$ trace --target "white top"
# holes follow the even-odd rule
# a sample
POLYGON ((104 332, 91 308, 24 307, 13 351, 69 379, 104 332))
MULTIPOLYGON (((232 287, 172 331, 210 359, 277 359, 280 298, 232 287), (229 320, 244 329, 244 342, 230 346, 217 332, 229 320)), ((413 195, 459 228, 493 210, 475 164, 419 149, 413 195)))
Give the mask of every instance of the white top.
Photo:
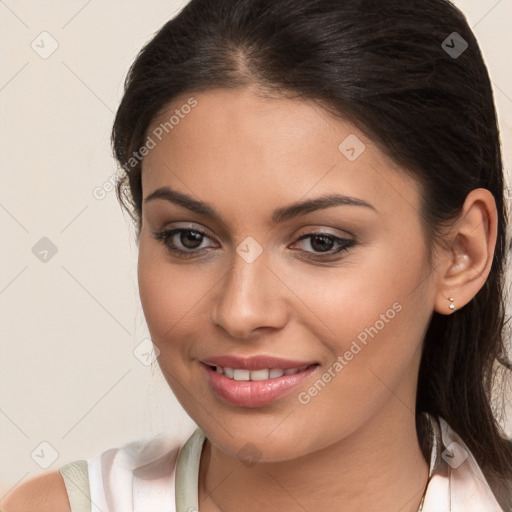
MULTIPOLYGON (((151 437, 142 438, 98 454, 85 461, 75 461, 59 469, 64 478, 71 505, 71 512, 197 512, 197 481, 199 464, 204 438, 202 431, 198 428, 185 444, 186 440, 173 438, 164 433, 151 437), (176 476, 178 459, 178 488, 180 497, 187 496, 176 510, 176 476), (189 489, 180 487, 185 480, 189 485, 189 489)), ((506 509, 501 507, 472 454, 462 440, 441 417, 437 420, 428 415, 431 430, 432 448, 430 466, 430 479, 422 506, 422 512, 507 512, 512 509, 512 487, 499 490, 499 498, 506 509)))
POLYGON ((129 511, 146 512, 175 512, 175 473, 178 454, 186 440, 170 439, 163 434, 154 437, 139 439, 118 448, 110 449, 87 460, 91 499, 92 505, 91 512, 125 512, 129 511))

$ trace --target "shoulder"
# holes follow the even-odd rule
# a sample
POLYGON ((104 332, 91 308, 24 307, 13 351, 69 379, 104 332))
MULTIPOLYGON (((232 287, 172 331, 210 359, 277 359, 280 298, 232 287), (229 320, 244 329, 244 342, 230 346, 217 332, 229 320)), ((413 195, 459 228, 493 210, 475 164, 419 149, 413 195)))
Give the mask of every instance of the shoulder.
POLYGON ((0 503, 0 509, 4 512, 70 512, 71 507, 62 475, 57 470, 36 476, 25 482, 20 484, 5 497, 0 503))
POLYGON ((90 458, 68 464, 58 470, 39 475, 19 485, 0 502, 0 512, 69 512, 78 503, 81 507, 85 495, 102 510, 109 510, 109 500, 114 502, 118 510, 129 510, 135 495, 145 509, 161 510, 157 507, 150 508, 154 504, 167 503, 173 499, 175 466, 178 455, 190 433, 161 432, 155 435, 145 436, 130 440, 124 444, 98 452, 90 458), (82 489, 75 490, 76 484, 82 489))

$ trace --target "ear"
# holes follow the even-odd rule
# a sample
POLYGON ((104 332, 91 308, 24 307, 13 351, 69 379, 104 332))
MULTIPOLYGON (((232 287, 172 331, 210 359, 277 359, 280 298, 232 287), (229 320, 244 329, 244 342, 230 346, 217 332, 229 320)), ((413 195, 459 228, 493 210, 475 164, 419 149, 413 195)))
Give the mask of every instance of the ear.
POLYGON ((461 308, 473 299, 485 282, 491 269, 497 237, 497 213, 495 200, 490 190, 479 188, 470 192, 467 196, 458 219, 453 226, 449 234, 444 237, 444 253, 438 265, 439 286, 435 298, 435 311, 442 314, 449 314, 461 308), (452 303, 454 308, 450 309, 452 303))

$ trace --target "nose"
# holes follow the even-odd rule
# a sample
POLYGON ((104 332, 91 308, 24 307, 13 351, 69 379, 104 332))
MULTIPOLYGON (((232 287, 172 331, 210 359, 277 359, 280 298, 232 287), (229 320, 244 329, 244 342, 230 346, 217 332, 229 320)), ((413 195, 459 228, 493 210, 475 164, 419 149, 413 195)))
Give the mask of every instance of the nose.
POLYGON ((264 252, 254 261, 249 263, 235 253, 229 270, 216 288, 217 292, 213 297, 210 318, 215 325, 219 326, 229 333, 230 337, 240 340, 252 339, 255 330, 276 329, 282 328, 286 323, 288 313, 286 295, 287 288, 279 279, 275 272, 269 266, 264 252))

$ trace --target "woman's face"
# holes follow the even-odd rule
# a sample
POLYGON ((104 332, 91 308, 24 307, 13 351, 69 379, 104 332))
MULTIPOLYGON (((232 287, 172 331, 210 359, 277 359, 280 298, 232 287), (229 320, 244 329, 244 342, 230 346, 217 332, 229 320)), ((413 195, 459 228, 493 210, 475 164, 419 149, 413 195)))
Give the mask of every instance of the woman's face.
POLYGON ((262 99, 247 89, 234 91, 216 90, 183 96, 151 124, 142 173, 143 205, 138 267, 141 302, 162 372, 183 407, 216 446, 231 456, 254 457, 269 461, 286 460, 330 446, 387 417, 399 422, 414 421, 416 383, 422 339, 434 308, 436 272, 430 270, 419 216, 420 186, 386 158, 373 143, 347 120, 341 122, 313 103, 286 99, 262 99), (341 197, 315 205, 315 201, 333 195, 341 197), (189 207, 173 199, 187 195, 189 207))

